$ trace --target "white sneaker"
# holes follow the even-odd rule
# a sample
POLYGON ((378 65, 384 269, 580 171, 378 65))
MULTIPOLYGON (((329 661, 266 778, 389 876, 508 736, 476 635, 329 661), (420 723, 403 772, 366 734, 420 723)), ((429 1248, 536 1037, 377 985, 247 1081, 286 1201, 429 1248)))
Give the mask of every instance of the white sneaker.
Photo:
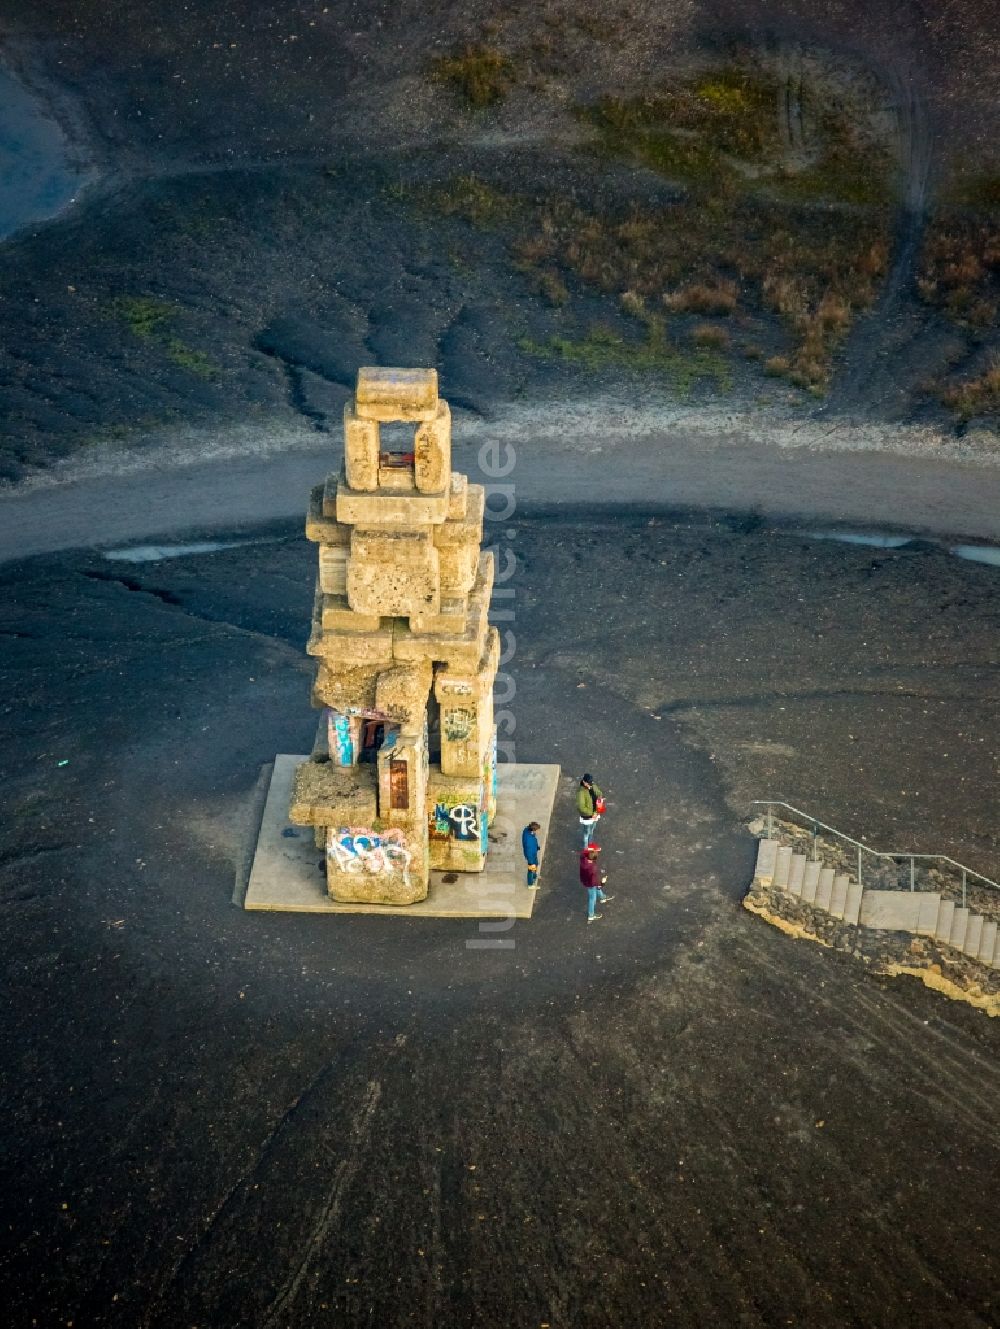
POLYGON ((599 913, 595 913, 594 915, 588 916, 587 920, 588 924, 600 919, 604 916, 599 913))

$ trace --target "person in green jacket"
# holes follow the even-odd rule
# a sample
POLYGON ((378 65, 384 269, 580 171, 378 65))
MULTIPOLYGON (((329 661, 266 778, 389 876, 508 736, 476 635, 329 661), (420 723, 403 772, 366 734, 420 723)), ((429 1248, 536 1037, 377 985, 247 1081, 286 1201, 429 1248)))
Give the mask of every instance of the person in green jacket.
POLYGON ((590 773, 585 773, 580 782, 577 800, 577 804, 582 835, 582 848, 585 849, 591 844, 595 828, 601 814, 598 810, 599 802, 603 807, 603 795, 601 790, 594 782, 590 773))

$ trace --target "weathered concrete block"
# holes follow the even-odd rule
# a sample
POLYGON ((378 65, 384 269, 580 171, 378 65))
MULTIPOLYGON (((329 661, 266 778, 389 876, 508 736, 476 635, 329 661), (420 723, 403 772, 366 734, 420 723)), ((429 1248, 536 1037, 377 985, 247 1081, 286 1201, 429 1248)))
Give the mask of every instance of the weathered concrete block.
POLYGON ((791 857, 788 876, 785 889, 789 894, 800 896, 807 863, 805 855, 794 853, 791 857))
POLYGON ((425 548, 423 561, 419 561, 417 552, 412 550, 389 561, 376 558, 363 558, 353 551, 347 573, 347 597, 351 607, 360 613, 388 616, 404 616, 421 612, 435 614, 440 611, 440 574, 437 551, 429 544, 425 548))
POLYGON ((493 727, 493 708, 491 692, 478 697, 458 698, 441 705, 441 747, 440 766, 443 773, 452 776, 474 778, 482 774, 484 762, 492 741, 493 727))
POLYGON ((481 657, 482 649, 482 639, 479 633, 466 631, 459 635, 435 633, 414 633, 406 621, 398 618, 394 620, 393 637, 393 658, 400 663, 421 660, 446 663, 463 673, 473 671, 481 657))
POLYGON ((481 872, 485 866, 488 826, 487 792, 480 771, 472 778, 451 776, 433 769, 429 775, 426 793, 426 810, 431 866, 435 871, 481 872))
POLYGON ((375 712, 377 679, 384 665, 377 663, 352 664, 346 666, 329 662, 321 657, 312 692, 313 705, 319 707, 330 707, 345 713, 375 712))
POLYGON ((851 879, 846 874, 835 875, 828 911, 834 918, 843 919, 851 879))
POLYGON ((416 633, 455 635, 460 635, 466 628, 469 609, 469 597, 442 597, 438 614, 410 614, 410 628, 416 633))
POLYGON ((970 913, 963 949, 966 955, 978 959, 979 948, 981 943, 984 920, 982 916, 978 914, 970 913))
POLYGON ((863 926, 895 931, 917 932, 920 910, 920 896, 917 892, 886 890, 870 890, 866 888, 863 895, 859 920, 863 926))
POLYGON ((387 733, 377 758, 379 794, 379 813, 384 824, 416 828, 422 835, 424 805, 428 775, 427 750, 422 715, 419 729, 402 729, 387 733))
POLYGON ((310 541, 333 545, 348 545, 350 538, 350 527, 338 522, 334 510, 327 515, 324 510, 326 483, 315 485, 311 492, 305 531, 307 537, 310 541))
POLYGON ((359 491, 375 490, 379 482, 379 453, 380 447, 379 426, 376 420, 362 418, 358 415, 352 402, 347 402, 344 408, 344 452, 347 483, 353 489, 359 491))
POLYGON ((939 910, 935 934, 937 940, 949 943, 950 939, 955 905, 953 900, 942 899, 939 910))
POLYGON ((447 596, 466 595, 472 590, 475 580, 478 567, 480 552, 478 544, 466 545, 450 545, 437 550, 440 562, 441 593, 447 596))
POLYGON ((998 922, 993 920, 984 921, 980 942, 978 957, 983 963, 996 967, 1000 964, 1000 948, 998 948, 998 922))
POLYGON ((919 896, 919 905, 916 931, 919 935, 935 937, 938 916, 941 902, 941 893, 921 892, 919 896))
POLYGON ((450 505, 451 446, 451 417, 448 402, 439 399, 436 415, 433 419, 422 423, 416 428, 414 444, 414 477, 417 491, 429 493, 448 492, 450 505))
POLYGON ((358 370, 355 394, 355 404, 358 416, 366 419, 380 421, 426 421, 435 419, 438 405, 438 378, 436 369, 421 369, 378 367, 363 367, 358 370))
POLYGON ((359 633, 336 630, 324 631, 321 625, 314 620, 314 627, 306 647, 307 654, 324 658, 332 666, 348 667, 362 665, 389 665, 393 657, 393 634, 391 625, 387 625, 376 632, 359 633))
POLYGON ((798 894, 802 898, 806 898, 807 891, 809 899, 814 900, 818 883, 819 875, 823 865, 817 860, 811 860, 807 862, 798 894))
POLYGON ((401 827, 380 828, 355 822, 330 829, 327 841, 327 887, 329 895, 336 901, 401 905, 411 904, 426 898, 429 878, 429 861, 421 837, 401 827))
POLYGON ((844 921, 856 926, 859 921, 860 913, 864 892, 863 886, 852 879, 849 883, 844 913, 844 921))
POLYGON ((374 767, 342 767, 329 762, 305 761, 296 769, 288 819, 294 824, 315 826, 343 822, 347 824, 370 824, 377 814, 377 789, 374 767))
MULTIPOLYGON (((821 871, 814 902, 815 906, 828 911, 839 876, 844 874, 833 873, 829 876, 821 871)), ((845 878, 845 898, 846 894, 846 876, 845 878)))
POLYGON ((814 904, 821 885, 825 879, 823 874, 829 874, 829 879, 831 883, 834 874, 833 869, 824 868, 821 864, 820 871, 812 878, 808 879, 804 877, 801 898, 805 903, 814 904))
POLYGON ((755 881, 764 886, 769 886, 773 883, 778 847, 778 841, 763 838, 758 841, 757 857, 755 871, 755 881))
POLYGON ((391 668, 380 673, 376 687, 376 709, 406 729, 421 728, 432 682, 432 667, 429 660, 391 668))
POLYGON ((349 545, 332 545, 320 544, 318 551, 318 583, 322 593, 333 596, 346 596, 347 572, 349 556, 349 545))
POLYGON ((359 632, 377 632, 383 624, 380 615, 361 614, 351 608, 345 594, 336 595, 324 594, 322 598, 321 613, 321 626, 324 632, 331 630, 341 630, 359 632))
POLYGON ((435 551, 429 529, 410 531, 395 529, 386 530, 355 527, 352 533, 350 549, 352 558, 361 563, 383 563, 422 569, 435 565, 435 551))
POLYGON ((465 518, 468 501, 468 479, 465 474, 458 472, 452 472, 450 477, 449 498, 447 520, 460 520, 465 518))
POLYGON ((480 546, 483 538, 484 514, 483 496, 484 490, 482 486, 470 485, 468 489, 466 515, 458 518, 450 518, 434 529, 434 542, 439 548, 454 544, 480 546))
POLYGON ((790 869, 792 853, 791 847, 782 845, 778 848, 775 862, 774 879, 773 883, 776 888, 782 889, 786 886, 790 869))
POLYGON ((950 945, 960 950, 964 948, 969 920, 971 911, 967 908, 957 906, 953 912, 951 932, 948 940, 950 945))
MULTIPOLYGON (((443 489, 439 494, 420 493, 415 488, 393 492, 361 492, 350 489, 344 476, 339 479, 332 491, 334 514, 341 522, 370 529, 389 526, 400 528, 419 529, 445 522, 448 506, 448 491, 443 489)), ((330 506, 332 489, 328 486, 325 492, 324 510, 330 506)))
POLYGON ((385 460, 384 455, 378 471, 378 484, 381 492, 396 492, 406 494, 412 494, 418 492, 415 482, 413 465, 383 464, 385 460))

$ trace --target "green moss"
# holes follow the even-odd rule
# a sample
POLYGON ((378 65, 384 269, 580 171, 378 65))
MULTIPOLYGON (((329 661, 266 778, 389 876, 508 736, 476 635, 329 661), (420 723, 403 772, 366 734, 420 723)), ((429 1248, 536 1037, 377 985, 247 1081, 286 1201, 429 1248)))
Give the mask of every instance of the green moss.
POLYGON ((218 369, 207 355, 190 347, 178 337, 171 334, 171 326, 179 311, 176 306, 166 301, 144 296, 130 296, 117 298, 112 304, 112 312, 125 323, 131 333, 143 341, 157 344, 172 363, 202 378, 212 378, 218 369))
POLYGON ((112 301, 112 313, 123 321, 132 333, 143 340, 149 340, 162 334, 166 327, 176 314, 176 308, 168 302, 147 296, 125 296, 112 301))
POLYGON ((213 378, 217 372, 217 367, 205 353, 192 348, 176 337, 172 337, 165 343, 165 351, 168 359, 176 365, 204 379, 213 378))
POLYGON ((514 218, 521 209, 521 202, 516 196, 497 189, 472 173, 451 178, 445 185, 410 191, 409 196, 421 209, 435 215, 457 215, 479 227, 497 226, 514 218))
POLYGON ((945 191, 943 201, 962 207, 989 210, 1000 209, 1000 174, 993 172, 978 172, 960 175, 949 183, 945 191))
POLYGON ((713 349, 698 347, 679 347, 667 338, 659 321, 651 319, 644 340, 627 339, 603 324, 593 324, 581 339, 553 336, 541 343, 525 337, 518 342, 519 349, 530 355, 577 365, 594 372, 611 368, 625 369, 641 373, 656 373, 678 396, 687 396, 699 381, 712 380, 719 390, 728 390, 732 385, 731 370, 725 359, 713 349))
POLYGON ((434 59, 431 64, 431 78, 450 87, 472 108, 482 109, 499 104, 504 100, 514 81, 514 68, 512 62, 497 49, 483 45, 469 45, 459 52, 434 59))

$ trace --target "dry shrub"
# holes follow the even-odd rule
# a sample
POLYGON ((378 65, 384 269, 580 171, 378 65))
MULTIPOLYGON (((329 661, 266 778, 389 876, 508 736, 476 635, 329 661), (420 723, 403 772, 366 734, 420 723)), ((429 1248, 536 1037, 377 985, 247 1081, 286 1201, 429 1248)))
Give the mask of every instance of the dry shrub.
POLYGON ((713 283, 693 283, 683 286, 672 292, 663 293, 662 299, 665 306, 673 312, 691 312, 703 314, 729 314, 736 309, 738 287, 735 281, 721 279, 713 283))
POLYGON ((468 45, 461 51, 434 59, 431 64, 431 78, 448 85, 467 101, 470 106, 481 109, 500 103, 504 99, 513 83, 514 70, 511 61, 496 49, 482 45, 468 45))
POLYGON ((689 334, 692 341, 699 346, 719 350, 729 347, 729 336, 725 329, 708 323, 695 326, 689 334))
POLYGON ((547 269, 539 275, 539 290, 544 299, 552 306, 558 307, 567 303, 570 297, 569 290, 558 274, 547 269))
POLYGON ((621 294, 619 301, 621 309, 626 313, 636 318, 646 318, 647 312, 644 298, 638 293, 630 289, 621 294))
POLYGON ((1000 413, 1000 354, 994 353, 985 371, 978 377, 944 389, 941 394, 944 403, 955 409, 964 421, 977 416, 1000 413))
POLYGON ((937 215, 927 231, 917 282, 919 294, 925 302, 940 308, 957 322, 982 327, 989 326, 996 318, 998 293, 996 289, 997 271, 1000 267, 1000 223, 992 220, 984 222, 966 215, 942 212, 937 215))

